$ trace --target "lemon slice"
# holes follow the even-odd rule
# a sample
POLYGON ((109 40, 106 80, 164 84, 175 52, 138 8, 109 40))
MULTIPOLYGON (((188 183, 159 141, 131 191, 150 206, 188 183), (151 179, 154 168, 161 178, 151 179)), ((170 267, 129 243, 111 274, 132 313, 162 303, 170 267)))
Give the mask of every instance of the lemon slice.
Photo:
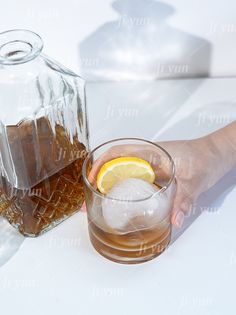
POLYGON ((106 194, 110 190, 113 185, 122 180, 129 178, 135 178, 142 179, 150 183, 153 183, 155 179, 155 175, 153 170, 150 164, 146 161, 140 158, 134 157, 121 157, 109 161, 104 164, 101 168, 98 174, 97 179, 97 187, 100 192, 106 194))

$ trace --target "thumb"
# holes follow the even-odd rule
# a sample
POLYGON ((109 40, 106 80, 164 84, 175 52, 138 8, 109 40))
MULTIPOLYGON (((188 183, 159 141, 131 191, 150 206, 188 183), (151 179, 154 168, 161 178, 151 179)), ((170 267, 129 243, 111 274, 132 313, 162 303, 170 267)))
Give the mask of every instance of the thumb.
POLYGON ((84 201, 81 207, 81 211, 83 212, 86 212, 86 205, 84 201))
POLYGON ((183 225, 184 219, 186 215, 189 215, 193 202, 191 198, 187 197, 186 195, 180 194, 177 193, 176 197, 174 201, 173 209, 171 217, 171 222, 175 227, 179 228, 183 225))

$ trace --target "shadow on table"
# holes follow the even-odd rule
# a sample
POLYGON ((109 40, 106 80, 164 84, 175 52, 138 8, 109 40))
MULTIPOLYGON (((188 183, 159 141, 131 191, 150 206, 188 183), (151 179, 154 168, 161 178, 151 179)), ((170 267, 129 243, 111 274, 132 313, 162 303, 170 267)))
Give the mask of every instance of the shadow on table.
POLYGON ((0 216, 0 267, 4 265, 8 260, 14 256, 19 249, 21 245, 24 241, 25 237, 23 236, 14 228, 4 219, 0 216))
MULTIPOLYGON (((87 84, 87 95, 88 113, 90 132, 91 137, 90 142, 92 148, 108 140, 121 137, 137 137, 151 140, 155 134, 159 135, 165 126, 173 125, 173 119, 191 96, 201 86, 205 79, 200 79, 186 80, 182 80, 134 81, 129 81, 94 83, 87 84)), ((179 133, 178 131, 174 136, 179 133)))
MULTIPOLYGON (((225 98, 216 102, 204 102, 197 100, 193 103, 188 102, 184 103, 173 111, 171 116, 166 120, 156 132, 152 139, 153 141, 164 140, 168 140, 191 139, 204 136, 211 132, 221 128, 235 120, 236 120, 235 99, 227 99, 227 95, 225 98)), ((189 80, 192 82, 192 86, 195 81, 195 87, 198 87, 203 80, 189 80)), ((186 87, 191 93, 196 90, 191 90, 186 86, 186 87)), ((174 105, 170 103, 169 106, 171 109, 174 105)), ((184 83, 184 80, 178 80, 181 81, 184 83)))
POLYGON ((81 75, 88 80, 140 80, 161 78, 186 77, 203 77, 208 76, 210 67, 211 49, 211 43, 202 38, 173 27, 168 22, 168 17, 175 13, 175 9, 170 5, 159 1, 151 0, 116 0, 112 2, 112 7, 119 15, 116 20, 105 23, 97 29, 80 43, 79 48, 79 52, 81 75))
POLYGON ((186 218, 184 225, 180 230, 174 229, 172 235, 172 239, 171 244, 175 242, 189 227, 199 216, 203 211, 214 212, 218 212, 225 198, 230 191, 235 187, 236 183, 236 168, 235 168, 221 179, 221 180, 208 191, 201 195, 197 201, 193 209, 191 217, 186 218))

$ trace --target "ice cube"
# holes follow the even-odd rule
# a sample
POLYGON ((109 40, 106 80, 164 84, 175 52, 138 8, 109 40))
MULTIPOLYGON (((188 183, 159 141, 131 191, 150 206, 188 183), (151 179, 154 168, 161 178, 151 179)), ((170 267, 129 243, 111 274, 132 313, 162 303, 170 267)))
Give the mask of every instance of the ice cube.
POLYGON ((124 180, 113 186, 107 195, 108 198, 104 199, 102 203, 102 211, 104 219, 107 225, 114 229, 126 231, 127 228, 130 231, 139 228, 147 228, 160 221, 165 217, 168 211, 167 199, 165 194, 158 193, 159 189, 160 188, 141 179, 131 178, 124 180))

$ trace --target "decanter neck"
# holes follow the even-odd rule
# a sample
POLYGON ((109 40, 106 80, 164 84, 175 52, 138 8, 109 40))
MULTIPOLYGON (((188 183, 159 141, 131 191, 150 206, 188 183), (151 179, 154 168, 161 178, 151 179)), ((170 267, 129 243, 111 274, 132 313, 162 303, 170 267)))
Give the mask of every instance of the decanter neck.
POLYGON ((36 58, 41 52, 43 47, 43 42, 40 36, 33 32, 28 30, 11 30, 1 33, 0 34, 0 65, 16 65, 20 64, 25 63, 36 58))

